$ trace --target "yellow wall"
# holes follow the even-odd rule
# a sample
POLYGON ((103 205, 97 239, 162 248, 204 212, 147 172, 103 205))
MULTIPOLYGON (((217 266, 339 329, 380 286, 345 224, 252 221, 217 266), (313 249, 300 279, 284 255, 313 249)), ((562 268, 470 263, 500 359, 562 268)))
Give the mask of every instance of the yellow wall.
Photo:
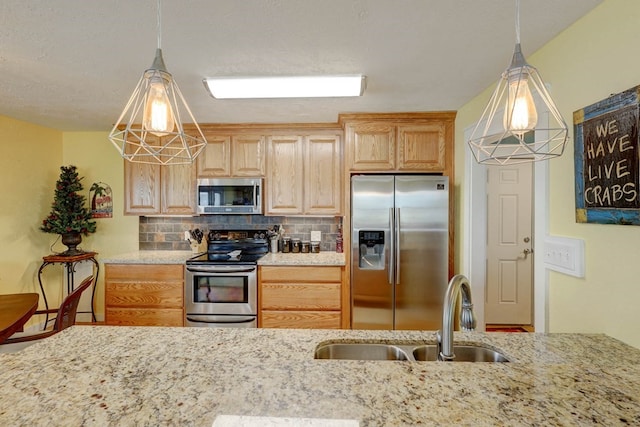
POLYGON ((62 158, 62 132, 0 116, 0 144, 3 148, 0 160, 0 293, 34 292, 38 289, 36 273, 42 261, 42 256, 49 254, 49 248, 55 239, 51 239, 52 235, 39 230, 42 221, 49 212, 53 198, 54 185, 59 175, 59 169, 62 158))
MULTIPOLYGON (((94 182, 101 181, 110 185, 113 191, 114 205, 113 219, 98 219, 97 232, 82 239, 81 249, 99 252, 98 259, 138 249, 138 217, 123 216, 123 193, 124 183, 123 160, 109 141, 105 132, 63 132, 0 116, 0 142, 5 149, 0 159, 0 267, 0 293, 39 292, 37 272, 42 262, 42 257, 65 249, 58 239, 58 235, 45 233, 39 230, 40 224, 50 211, 53 200, 55 183, 59 179, 61 165, 76 165, 82 181, 88 204, 90 186, 94 182)), ((55 306, 61 297, 63 278, 61 268, 48 267, 44 270, 43 281, 50 306, 55 306)), ((98 315, 103 313, 104 266, 102 264, 96 295, 96 307, 98 315)), ((41 298, 40 308, 45 307, 41 298)))
MULTIPOLYGON (((585 278, 577 278, 554 272, 549 272, 549 332, 586 332, 605 333, 640 348, 640 328, 637 323, 640 297, 640 226, 625 226, 576 223, 574 214, 575 204, 573 155, 573 130, 564 156, 550 161, 550 181, 549 234, 579 238, 585 241, 585 278)), ((570 128, 573 124, 573 112, 607 97, 640 84, 640 57, 637 53, 640 40, 640 3, 626 0, 607 0, 534 54, 527 52, 526 39, 522 39, 522 47, 529 63, 538 69, 544 81, 551 85, 551 94, 570 128)), ((457 116, 456 131, 456 184, 464 182, 464 156, 468 155, 463 131, 479 118, 493 87, 462 107, 457 116)), ((462 193, 457 200, 464 200, 462 193)))
MULTIPOLYGON (((63 137, 63 162, 66 166, 71 164, 77 166, 79 175, 84 178, 82 182, 89 205, 89 189, 94 182, 102 182, 107 184, 112 188, 113 206, 113 218, 96 219, 97 225, 96 233, 83 238, 82 250, 98 252, 97 260, 115 255, 138 250, 138 216, 123 216, 124 206, 123 190, 124 186, 124 163, 117 151, 108 139, 108 132, 64 132, 63 137)), ((104 307, 104 266, 101 262, 98 284, 96 290, 96 313, 103 314, 104 307)))

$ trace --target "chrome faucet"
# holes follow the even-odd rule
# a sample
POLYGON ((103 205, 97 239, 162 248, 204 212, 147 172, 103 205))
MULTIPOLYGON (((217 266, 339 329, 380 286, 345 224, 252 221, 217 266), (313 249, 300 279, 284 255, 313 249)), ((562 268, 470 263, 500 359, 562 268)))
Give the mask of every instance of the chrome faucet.
POLYGON ((454 323, 453 319, 457 301, 459 295, 462 295, 462 306, 460 322, 461 331, 475 331, 476 321, 473 311, 473 307, 471 293, 471 288, 468 279, 463 275, 456 275, 449 282, 444 301, 442 329, 438 333, 439 360, 448 361, 453 360, 455 357, 453 350, 453 335, 454 323))

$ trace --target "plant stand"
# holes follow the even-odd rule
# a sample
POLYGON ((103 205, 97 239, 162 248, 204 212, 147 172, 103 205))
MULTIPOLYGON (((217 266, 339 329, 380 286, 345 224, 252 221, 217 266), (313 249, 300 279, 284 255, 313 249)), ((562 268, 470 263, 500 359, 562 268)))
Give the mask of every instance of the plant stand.
MULTIPOLYGON (((99 270, 99 264, 95 257, 98 253, 94 252, 86 252, 75 255, 68 256, 60 255, 51 255, 43 257, 43 262, 38 271, 38 280, 46 309, 49 309, 48 301, 46 295, 43 285, 41 276, 43 271, 48 265, 55 264, 63 264, 65 268, 67 281, 67 294, 71 293, 74 289, 74 276, 76 264, 83 261, 90 261, 94 264, 95 272, 91 297, 91 311, 78 311, 78 313, 91 313, 92 322, 96 322, 94 307, 95 290, 98 278, 99 270)), ((49 320, 49 315, 47 313, 43 330, 47 327, 49 320)))

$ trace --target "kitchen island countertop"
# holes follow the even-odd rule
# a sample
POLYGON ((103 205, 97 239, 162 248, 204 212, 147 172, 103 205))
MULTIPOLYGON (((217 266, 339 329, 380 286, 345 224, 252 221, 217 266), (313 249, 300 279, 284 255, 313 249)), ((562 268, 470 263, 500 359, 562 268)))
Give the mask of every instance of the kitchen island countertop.
POLYGON ((417 344, 435 341, 435 332, 386 331, 312 330, 75 326, 15 354, 0 354, 0 425, 84 425, 91 426, 150 425, 211 426, 218 415, 354 419, 364 426, 445 425, 639 425, 640 417, 640 351, 604 335, 504 333, 455 333, 456 341, 481 343, 499 348, 511 359, 511 363, 466 363, 378 361, 314 360, 314 351, 319 342, 388 341, 417 344))

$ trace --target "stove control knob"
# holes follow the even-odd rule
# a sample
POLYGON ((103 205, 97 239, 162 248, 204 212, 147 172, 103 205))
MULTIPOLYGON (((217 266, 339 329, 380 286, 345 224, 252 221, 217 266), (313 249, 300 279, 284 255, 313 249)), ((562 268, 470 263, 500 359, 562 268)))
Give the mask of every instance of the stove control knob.
POLYGON ((256 234, 255 232, 254 238, 257 239, 265 239, 265 237, 266 237, 264 232, 257 232, 256 234))
POLYGON ((221 236, 220 232, 216 231, 210 233, 213 238, 213 240, 220 240, 221 236))

